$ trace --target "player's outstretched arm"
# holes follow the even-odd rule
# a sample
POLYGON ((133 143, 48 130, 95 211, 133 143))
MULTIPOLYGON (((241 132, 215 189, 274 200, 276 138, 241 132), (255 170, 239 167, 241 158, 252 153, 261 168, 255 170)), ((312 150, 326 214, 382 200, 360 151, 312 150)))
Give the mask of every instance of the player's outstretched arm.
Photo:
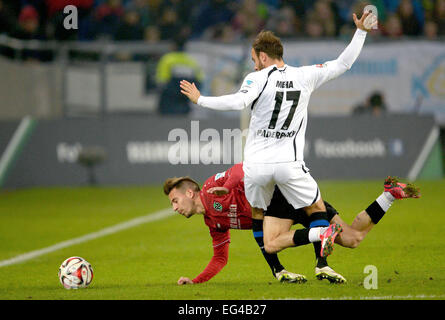
POLYGON ((211 229, 210 234, 213 239, 213 255, 210 261, 206 267, 198 276, 191 280, 193 282, 184 282, 187 278, 180 278, 178 281, 178 285, 185 284, 196 284, 206 282, 208 281, 221 271, 224 268, 228 261, 229 245, 230 241, 229 230, 222 232, 215 231, 211 229), (180 279, 182 279, 184 283, 180 283, 180 279))
POLYGON ((203 107, 215 110, 224 111, 234 111, 243 109, 256 98, 256 91, 252 90, 254 92, 250 94, 246 94, 239 92, 233 94, 220 96, 218 97, 202 96, 196 85, 185 80, 181 80, 180 83, 180 89, 181 93, 188 97, 190 101, 203 107))
POLYGON ((362 30, 368 32, 378 24, 377 17, 373 14, 370 12, 365 12, 359 20, 354 12, 353 15, 353 20, 357 28, 362 30))
POLYGON ((201 95, 195 84, 196 83, 191 83, 185 80, 181 80, 180 83, 181 93, 188 97, 190 101, 196 104, 197 104, 198 100, 201 95))
POLYGON ((340 69, 339 71, 342 73, 350 69, 362 50, 363 45, 367 34, 373 27, 377 25, 377 19, 374 14, 367 12, 362 15, 362 16, 359 20, 354 12, 353 19, 357 29, 350 43, 347 47, 337 59, 340 69))
POLYGON ((316 89, 326 82, 336 78, 350 69, 358 57, 363 47, 366 38, 367 32, 377 25, 377 18, 371 13, 364 13, 359 20, 355 14, 353 14, 353 19, 357 29, 350 43, 349 44, 336 60, 329 61, 321 65, 313 66, 309 77, 312 90, 316 89))
POLYGON ((186 277, 180 277, 180 278, 177 283, 178 285, 193 284, 194 284, 192 280, 186 277))

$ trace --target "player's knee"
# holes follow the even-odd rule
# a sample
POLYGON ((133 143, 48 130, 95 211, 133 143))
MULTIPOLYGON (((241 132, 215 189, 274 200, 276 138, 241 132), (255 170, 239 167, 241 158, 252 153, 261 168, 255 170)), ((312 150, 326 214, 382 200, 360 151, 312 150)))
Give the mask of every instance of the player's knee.
POLYGON ((278 249, 277 251, 276 247, 268 245, 270 246, 267 246, 265 245, 264 247, 265 251, 269 254, 274 254, 278 252, 278 249))
POLYGON ((264 243, 264 250, 269 254, 274 254, 278 252, 279 251, 277 247, 275 246, 273 242, 269 241, 268 241, 264 243))
POLYGON ((354 249, 358 247, 359 243, 356 239, 354 239, 349 243, 348 247, 352 249, 354 249))
POLYGON ((353 249, 358 247, 359 245, 362 241, 364 237, 361 233, 358 232, 354 234, 354 237, 353 237, 349 247, 353 249))

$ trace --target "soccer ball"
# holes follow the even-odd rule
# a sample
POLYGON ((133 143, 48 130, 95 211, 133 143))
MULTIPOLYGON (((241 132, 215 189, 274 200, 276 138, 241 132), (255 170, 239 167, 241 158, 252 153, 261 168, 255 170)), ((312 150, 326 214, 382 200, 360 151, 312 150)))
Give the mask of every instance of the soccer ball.
POLYGON ((71 257, 64 260, 59 269, 58 276, 61 283, 66 289, 73 289, 84 288, 88 286, 91 282, 93 278, 93 270, 90 264, 84 259, 80 257, 71 257))

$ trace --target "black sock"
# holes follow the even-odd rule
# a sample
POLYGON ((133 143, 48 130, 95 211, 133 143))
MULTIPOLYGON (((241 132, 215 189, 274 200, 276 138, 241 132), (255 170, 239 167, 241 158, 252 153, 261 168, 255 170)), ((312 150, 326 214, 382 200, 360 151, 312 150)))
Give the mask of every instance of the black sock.
POLYGON ((319 268, 322 268, 326 266, 328 266, 327 259, 325 256, 324 258, 320 256, 321 248, 321 242, 315 242, 313 243, 316 259, 317 265, 315 265, 319 268))
MULTIPOLYGON (((312 213, 309 217, 310 227, 321 226, 325 227, 329 225, 329 220, 328 222, 327 212, 314 212, 316 213, 312 213)), ((325 256, 324 258, 320 256, 321 248, 321 242, 315 242, 313 243, 316 259, 317 267, 320 268, 327 266, 328 266, 327 259, 325 256)))
POLYGON ((293 237, 293 241, 296 247, 297 246, 305 245, 309 243, 310 243, 309 238, 309 229, 306 228, 304 229, 295 230, 294 236, 293 237))
POLYGON ((270 254, 266 252, 264 248, 263 235, 263 220, 253 219, 252 220, 252 229, 254 237, 257 243, 260 248, 262 253, 268 264, 271 270, 274 277, 276 276, 274 275, 284 269, 279 260, 277 254, 270 254))
POLYGON ((374 201, 371 205, 370 204, 366 210, 365 210, 371 219, 371 221, 375 224, 377 224, 379 222, 386 212, 383 210, 377 201, 374 201))
MULTIPOLYGON (((304 245, 310 243, 309 239, 308 238, 310 229, 299 229, 301 230, 296 230, 294 236, 293 235, 293 240, 296 246, 304 245)), ((317 267, 321 268, 326 266, 328 265, 327 260, 326 258, 322 258, 320 255, 321 247, 321 242, 318 241, 313 243, 316 259, 317 263, 317 267)))

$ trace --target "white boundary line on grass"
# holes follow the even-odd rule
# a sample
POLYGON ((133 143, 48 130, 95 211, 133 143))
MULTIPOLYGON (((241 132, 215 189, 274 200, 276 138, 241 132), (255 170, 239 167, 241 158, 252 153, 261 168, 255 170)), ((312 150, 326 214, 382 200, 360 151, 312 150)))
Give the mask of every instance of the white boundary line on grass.
POLYGON ((409 172, 407 176, 408 180, 412 181, 416 180, 424 165, 428 157, 436 142, 440 135, 440 131, 438 127, 434 126, 431 130, 424 145, 415 162, 409 172))
POLYGON ((143 224, 167 218, 175 214, 170 207, 169 208, 152 213, 123 222, 83 236, 64 241, 42 249, 32 251, 16 256, 12 258, 0 261, 0 267, 8 266, 26 261, 58 250, 64 248, 92 240, 112 234, 143 224))
POLYGON ((32 124, 32 118, 29 116, 27 116, 22 119, 14 133, 6 148, 0 158, 0 185, 7 171, 8 167, 13 159, 16 152, 19 146, 32 124))

